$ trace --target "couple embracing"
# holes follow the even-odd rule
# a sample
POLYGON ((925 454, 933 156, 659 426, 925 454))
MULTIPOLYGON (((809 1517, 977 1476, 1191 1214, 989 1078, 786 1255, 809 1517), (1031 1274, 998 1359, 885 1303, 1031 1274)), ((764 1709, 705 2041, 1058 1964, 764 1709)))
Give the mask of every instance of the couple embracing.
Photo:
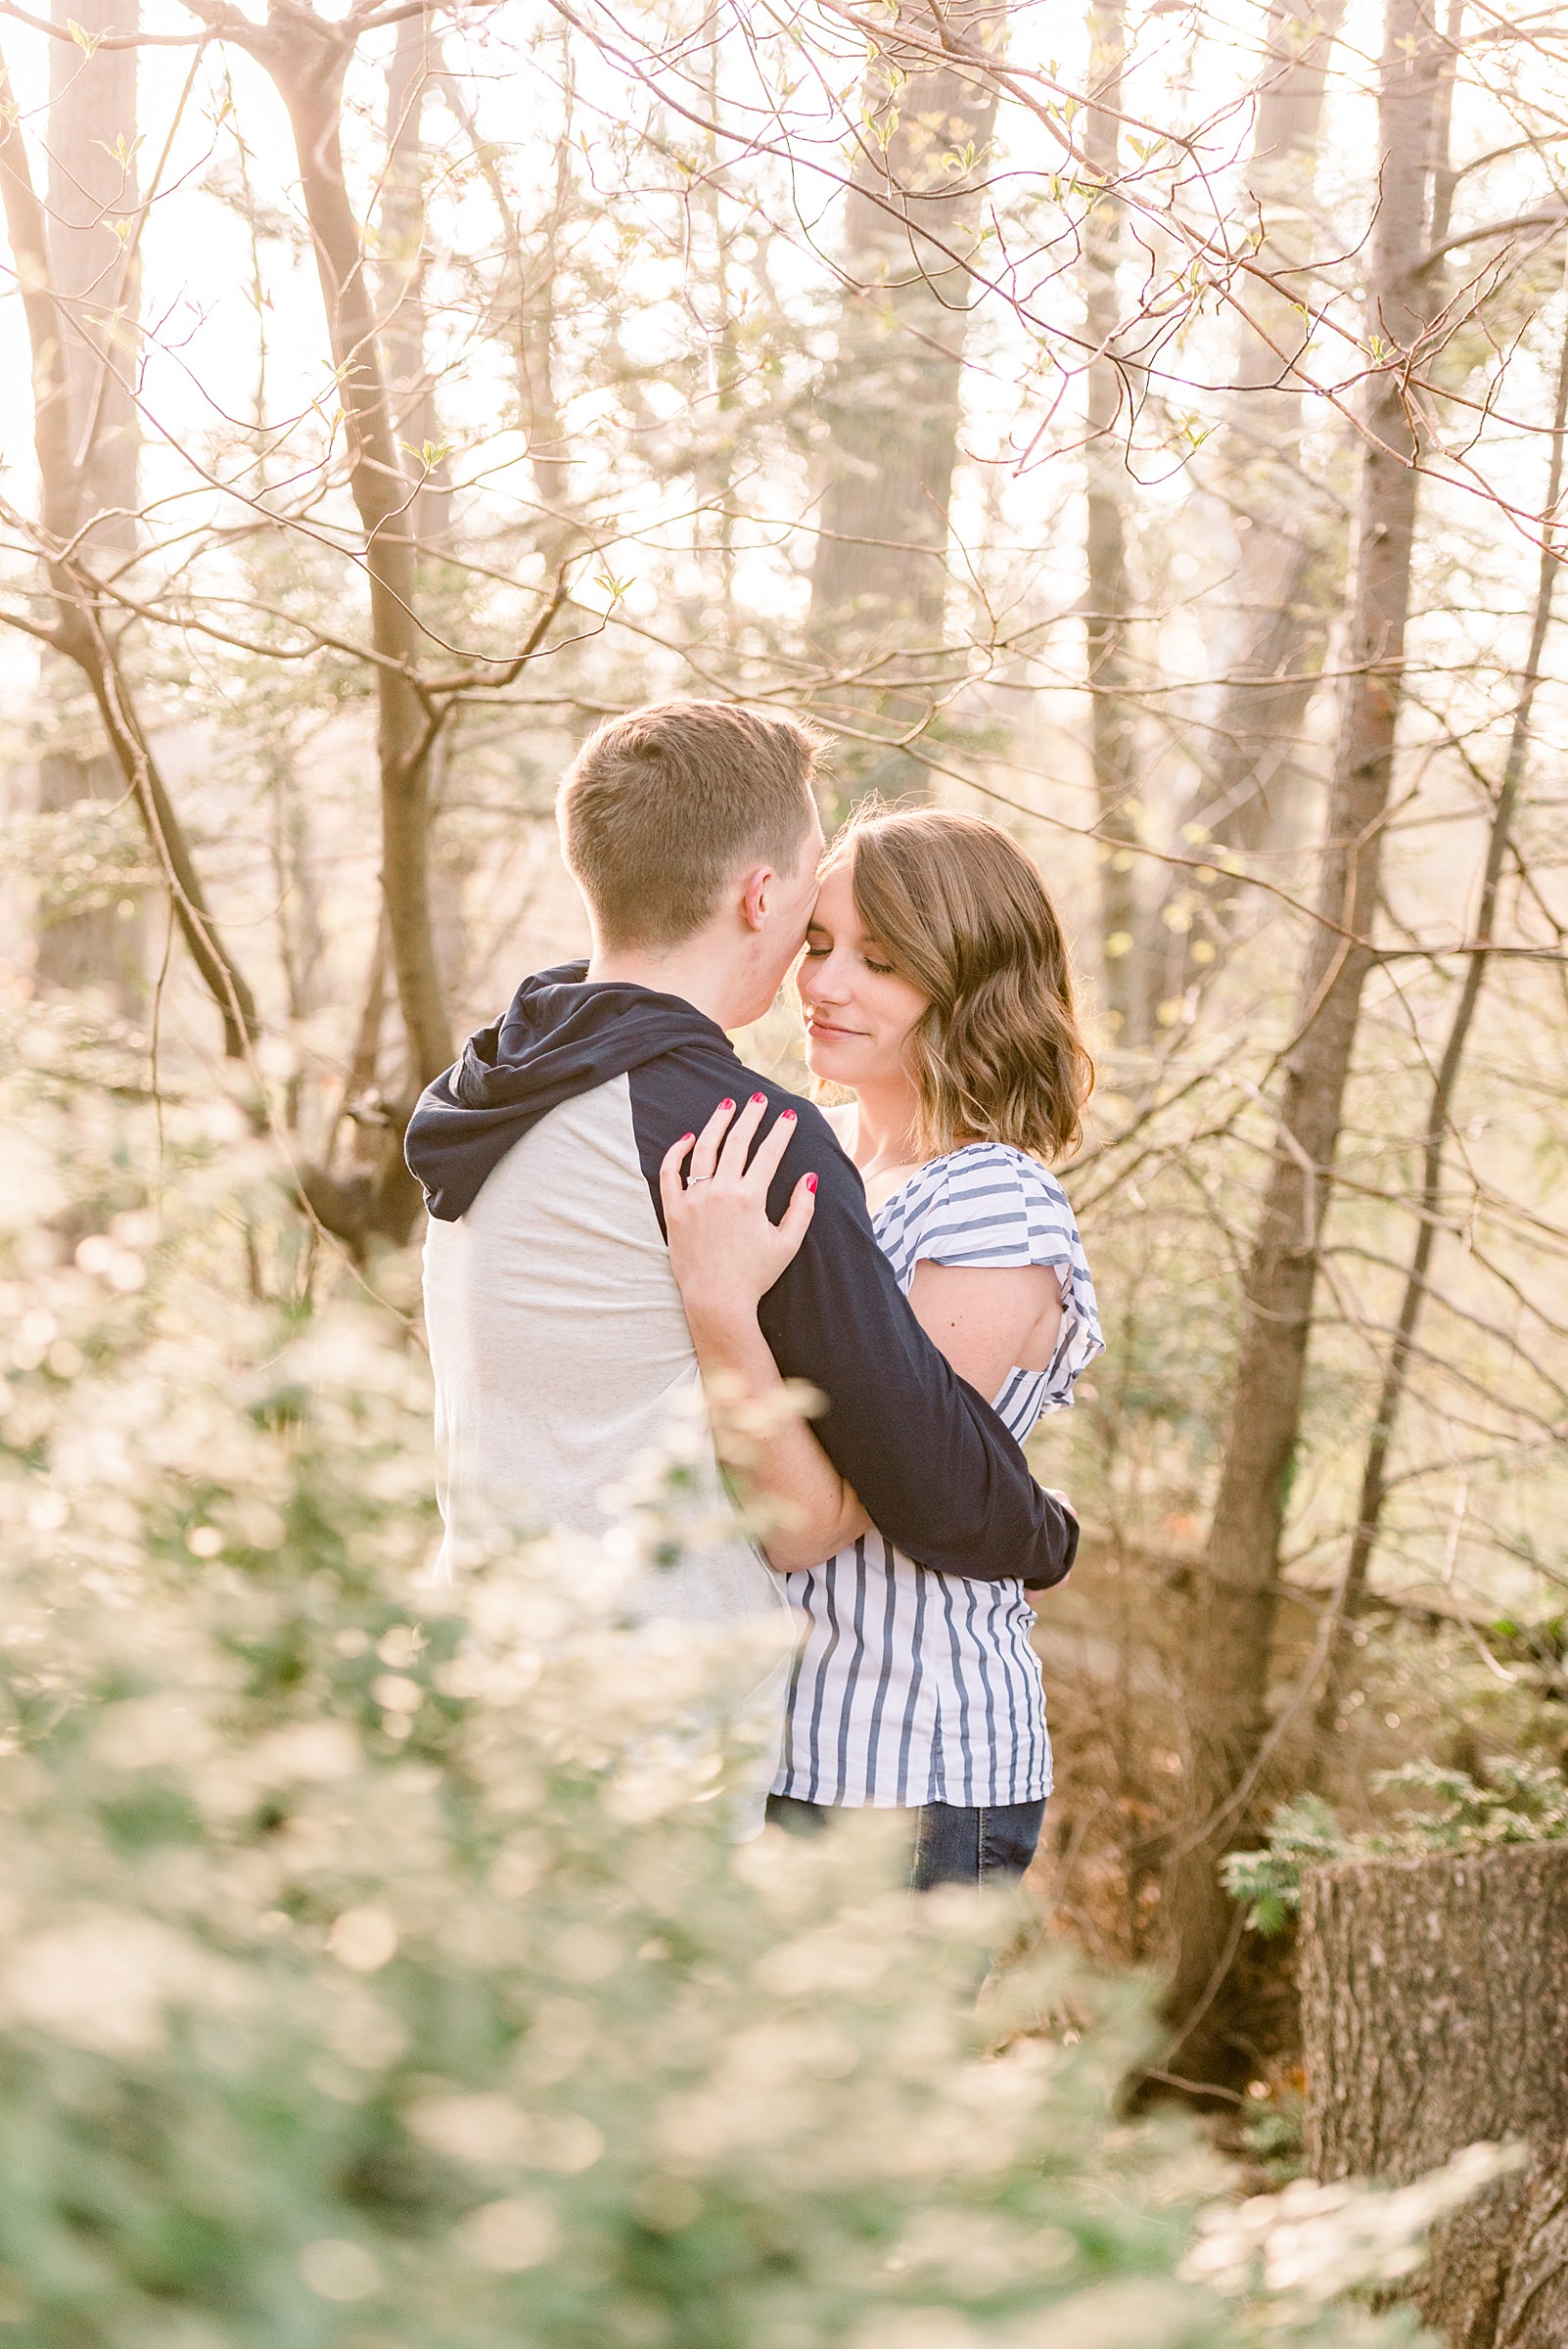
POLYGON ((650 1578, 645 1611, 711 1623, 758 1616, 787 1600, 798 1630, 768 1814, 784 1825, 814 1830, 840 1806, 907 1811, 915 1886, 1022 1875, 1035 1853, 1050 1784, 1050 1756, 1029 1593, 1066 1576, 1078 1543, 1072 1511, 1032 1479, 1019 1444, 1101 1348, 1093 1291, 1072 1212, 1046 1163, 1072 1149, 1090 1080, 1060 926, 1038 873, 1004 831, 981 819, 931 808, 854 820, 826 854, 813 788, 817 742, 793 718, 693 700, 653 706, 601 725, 567 771, 558 800, 564 854, 591 917, 592 958, 534 975, 420 1101, 407 1149, 431 1210, 424 1280, 449 1559, 530 1525, 599 1531, 606 1491, 666 1433, 676 1399, 718 1377, 762 1405, 800 1379, 824 1399, 815 1420, 768 1410, 747 1475, 768 1507, 765 1559, 738 1534, 650 1578), (742 1066, 727 1037, 764 1015, 796 963, 809 1068, 853 1101, 827 1113, 742 1066))

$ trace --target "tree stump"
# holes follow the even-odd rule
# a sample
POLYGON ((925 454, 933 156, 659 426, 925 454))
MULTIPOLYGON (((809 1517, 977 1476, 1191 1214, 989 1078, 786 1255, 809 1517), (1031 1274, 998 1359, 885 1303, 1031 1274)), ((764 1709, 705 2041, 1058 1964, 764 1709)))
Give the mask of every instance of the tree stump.
POLYGON ((1312 2175, 1324 2182, 1357 2174, 1405 2184, 1476 2140, 1524 2140, 1531 2150, 1527 2168, 1499 2182, 1435 2232, 1430 2261, 1415 2294, 1423 2316, 1456 2349, 1568 2349, 1568 1844, 1557 1843, 1398 1861, 1357 1861, 1312 1870, 1303 1890, 1300 1970, 1307 2081, 1307 2156, 1312 2175))

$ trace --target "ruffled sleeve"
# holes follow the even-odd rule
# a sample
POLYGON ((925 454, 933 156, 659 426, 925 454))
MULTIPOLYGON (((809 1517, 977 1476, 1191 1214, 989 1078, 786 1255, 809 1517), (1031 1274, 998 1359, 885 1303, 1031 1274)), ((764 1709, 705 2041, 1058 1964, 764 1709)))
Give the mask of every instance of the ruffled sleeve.
POLYGON ((1069 1406, 1076 1378, 1104 1348, 1094 1288, 1075 1218, 1060 1183, 1046 1169, 1023 1153, 999 1144, 979 1144, 951 1153, 944 1163, 943 1179, 932 1187, 910 1259, 979 1268, 1007 1268, 1036 1265, 1053 1268, 1063 1289, 1064 1315, 1056 1348, 1047 1373, 1044 1408, 1069 1406))

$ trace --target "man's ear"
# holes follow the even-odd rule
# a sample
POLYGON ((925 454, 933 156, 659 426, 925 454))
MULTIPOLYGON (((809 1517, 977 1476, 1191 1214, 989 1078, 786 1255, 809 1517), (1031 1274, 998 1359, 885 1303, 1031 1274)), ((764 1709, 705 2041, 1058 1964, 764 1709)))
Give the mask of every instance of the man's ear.
POLYGON ((744 924, 754 932, 760 932, 764 928, 771 906, 771 898, 778 877, 772 867, 762 866, 756 869, 746 876, 740 898, 740 907, 744 924))

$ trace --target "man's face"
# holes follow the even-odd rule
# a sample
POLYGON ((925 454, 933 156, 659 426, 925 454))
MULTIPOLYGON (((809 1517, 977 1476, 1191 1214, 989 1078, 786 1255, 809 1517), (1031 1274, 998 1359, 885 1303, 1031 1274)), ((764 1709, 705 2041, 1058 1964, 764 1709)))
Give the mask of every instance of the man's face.
POLYGON ((784 958, 779 977, 780 984, 802 948, 818 891, 818 869, 826 847, 820 822, 814 813, 802 844, 794 872, 780 877, 777 916, 784 958))
POLYGON ((758 1008, 750 1017, 761 1017, 770 1005, 802 949, 817 890, 817 868, 825 847, 819 820, 813 812, 793 869, 774 873, 766 891, 764 922, 756 937, 758 1008))

